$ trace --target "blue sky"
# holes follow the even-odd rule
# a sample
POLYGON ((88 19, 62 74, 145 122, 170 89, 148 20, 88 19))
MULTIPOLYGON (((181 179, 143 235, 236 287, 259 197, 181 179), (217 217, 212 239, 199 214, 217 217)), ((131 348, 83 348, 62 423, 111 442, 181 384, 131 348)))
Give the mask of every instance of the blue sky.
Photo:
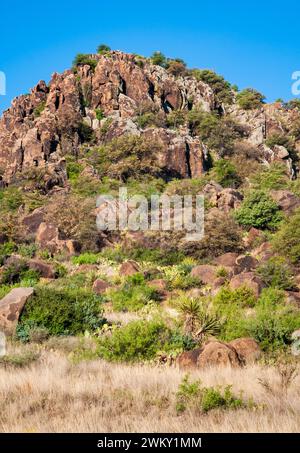
POLYGON ((0 12, 0 71, 5 72, 7 80, 7 95, 0 97, 0 112, 8 107, 13 97, 25 93, 41 79, 49 81, 52 73, 62 71, 70 66, 76 53, 93 52, 99 43, 106 43, 115 49, 142 54, 148 57, 154 50, 160 50, 168 56, 184 58, 189 67, 210 68, 223 75, 226 79, 242 88, 253 87, 264 93, 270 102, 278 98, 291 99, 291 73, 300 69, 300 55, 299 20, 300 4, 294 0, 279 4, 266 0, 246 2, 225 0, 204 1, 196 0, 175 1, 151 0, 146 2, 138 1, 77 1, 53 0, 47 2, 29 1, 2 2, 0 12))

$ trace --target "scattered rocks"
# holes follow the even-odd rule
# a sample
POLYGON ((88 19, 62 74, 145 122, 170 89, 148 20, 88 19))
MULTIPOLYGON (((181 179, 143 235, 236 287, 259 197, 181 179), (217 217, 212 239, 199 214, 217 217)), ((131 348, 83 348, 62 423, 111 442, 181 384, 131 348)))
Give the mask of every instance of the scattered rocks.
POLYGON ((300 198, 298 197, 292 192, 288 190, 273 190, 269 192, 271 193, 270 194, 273 199, 283 211, 287 213, 291 213, 300 206, 300 198))

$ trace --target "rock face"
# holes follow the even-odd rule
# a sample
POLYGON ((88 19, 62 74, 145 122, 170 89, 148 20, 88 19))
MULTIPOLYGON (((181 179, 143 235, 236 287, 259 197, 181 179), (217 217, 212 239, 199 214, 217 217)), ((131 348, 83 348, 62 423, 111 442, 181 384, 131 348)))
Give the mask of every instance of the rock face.
POLYGON ((194 277, 198 278, 199 280, 205 284, 212 284, 216 278, 216 273, 217 269, 215 266, 209 265, 200 265, 194 267, 191 272, 191 276, 194 277))
POLYGON ((252 272, 246 272, 237 275, 232 278, 230 282, 230 286, 232 289, 236 289, 240 287, 245 286, 253 290, 254 295, 258 298, 260 294, 265 285, 263 283, 261 279, 252 272))
POLYGON ((0 301, 0 328, 5 334, 9 335, 13 335, 21 312, 25 304, 29 298, 33 293, 33 288, 15 288, 0 301))
MULTIPOLYGON (((145 133, 132 122, 132 118, 143 105, 149 110, 156 111, 164 114, 173 110, 187 109, 192 98, 195 107, 208 111, 212 110, 216 105, 214 94, 208 85, 191 77, 180 77, 176 78, 161 67, 153 65, 145 59, 141 65, 135 55, 114 51, 106 55, 90 55, 98 63, 94 71, 87 65, 77 67, 77 73, 68 70, 61 74, 55 73, 48 85, 41 80, 30 93, 16 98, 0 120, 0 168, 5 169, 1 183, 9 182, 18 173, 33 168, 44 168, 48 174, 46 182, 48 190, 55 185, 64 185, 66 178, 64 158, 66 154, 77 154, 83 139, 79 126, 84 123, 94 130, 96 140, 99 144, 103 138, 101 123, 96 117, 95 110, 99 109, 114 122, 106 139, 125 134, 138 134, 145 133)), ((201 175, 204 166, 205 152, 202 144, 185 132, 178 134, 170 130, 155 130, 144 132, 158 139, 163 145, 162 163, 182 176, 201 175)))

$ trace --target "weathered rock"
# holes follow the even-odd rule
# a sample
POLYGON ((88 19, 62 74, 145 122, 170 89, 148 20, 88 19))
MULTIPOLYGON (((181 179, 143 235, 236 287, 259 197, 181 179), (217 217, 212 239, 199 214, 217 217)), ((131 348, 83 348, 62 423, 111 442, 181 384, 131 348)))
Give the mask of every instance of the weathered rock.
POLYGON ((218 194, 217 201, 217 208, 225 212, 228 212, 233 209, 237 209, 240 205, 243 199, 243 195, 235 189, 227 188, 228 189, 224 189, 218 194))
POLYGON ((245 363, 246 364, 252 363, 260 359, 262 355, 261 349, 260 348, 257 342, 252 338, 240 338, 233 340, 229 343, 237 352, 241 361, 245 363))
POLYGON ((201 352, 201 347, 190 351, 186 351, 180 354, 177 360, 178 362, 179 368, 183 369, 187 369, 196 368, 198 359, 201 352))
POLYGON ((291 304, 299 308, 300 308, 300 292, 292 291, 285 291, 285 301, 289 304, 291 304))
POLYGON ((36 235, 36 241, 42 249, 43 248, 55 248, 57 243, 59 240, 59 231, 57 226, 43 222, 39 225, 36 235))
POLYGON ((37 208, 31 213, 22 218, 21 224, 24 229, 24 233, 27 235, 35 235, 37 232, 42 222, 44 222, 45 213, 43 208, 37 208))
POLYGON ((238 367, 242 364, 236 351, 231 345, 226 344, 219 341, 213 341, 204 345, 198 357, 197 362, 197 367, 201 368, 217 366, 225 366, 238 367))
POLYGON ((198 278, 199 280, 205 284, 212 284, 216 278, 216 273, 217 269, 215 266, 209 265, 198 265, 193 268, 191 272, 191 276, 194 277, 198 278))
POLYGON ((259 264, 258 260, 250 255, 240 255, 236 260, 236 265, 238 266, 239 270, 239 272, 248 272, 256 268, 259 264))
POLYGON ((104 280, 100 279, 96 279, 94 282, 93 286, 93 290, 96 294, 100 295, 105 293, 107 289, 109 289, 112 285, 108 282, 104 280))
POLYGON ((253 247, 258 240, 262 237, 263 233, 262 231, 257 229, 253 227, 252 226, 248 233, 247 237, 245 237, 244 242, 245 246, 248 247, 253 247))
POLYGON ((139 272, 140 270, 139 264, 134 261, 130 260, 129 260, 121 264, 119 271, 120 275, 124 276, 128 276, 133 275, 139 272))
POLYGON ((8 335, 14 335, 15 331, 19 317, 23 308, 25 304, 29 298, 33 293, 33 288, 15 288, 11 290, 9 294, 4 297, 0 302, 0 330, 3 330, 4 333, 8 335))
POLYGON ((296 209, 300 207, 300 198, 295 195, 295 194, 288 190, 273 190, 269 192, 271 193, 270 194, 273 199, 283 211, 287 213, 291 213, 296 209))
POLYGON ((236 260, 238 257, 239 256, 238 253, 230 252, 228 252, 218 257, 214 260, 217 265, 227 267, 232 267, 236 266, 236 260))
POLYGON ((267 261, 274 256, 274 252, 270 243, 269 242, 265 242, 263 243, 252 251, 252 255, 256 258, 261 262, 263 262, 267 261))
POLYGON ((56 273, 54 268, 52 265, 41 260, 35 259, 30 259, 27 263, 28 267, 33 270, 38 272, 40 276, 44 278, 53 279, 56 277, 56 273))
POLYGON ((265 285, 261 279, 256 275, 252 272, 245 272, 234 276, 230 281, 230 286, 232 289, 236 289, 240 287, 245 286, 253 290, 254 295, 258 298, 260 294, 265 285))
POLYGON ((161 279, 154 279, 148 283, 148 287, 149 286, 153 288, 159 292, 159 293, 164 294, 167 292, 167 284, 165 280, 161 279))

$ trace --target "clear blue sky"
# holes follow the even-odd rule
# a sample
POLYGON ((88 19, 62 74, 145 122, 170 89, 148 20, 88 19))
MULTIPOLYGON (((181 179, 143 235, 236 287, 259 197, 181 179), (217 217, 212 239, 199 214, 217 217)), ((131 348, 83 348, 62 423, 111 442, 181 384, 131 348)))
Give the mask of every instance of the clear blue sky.
POLYGON ((26 92, 41 79, 49 81, 52 72, 59 72, 69 67, 75 54, 93 52, 99 43, 106 43, 115 49, 142 54, 148 57, 154 50, 160 50, 168 56, 184 58, 189 67, 210 68, 223 75, 226 79, 242 88, 250 86, 262 91, 270 102, 280 97, 287 100, 293 97, 291 93, 291 75, 293 71, 300 70, 299 1, 278 2, 267 0, 246 2, 227 0, 215 1, 187 0, 181 2, 174 0, 125 1, 113 0, 100 1, 52 0, 48 2, 34 1, 27 2, 23 1, 2 2, 0 12, 0 70, 7 74, 7 96, 0 96, 0 111, 8 107, 13 97, 26 92))

